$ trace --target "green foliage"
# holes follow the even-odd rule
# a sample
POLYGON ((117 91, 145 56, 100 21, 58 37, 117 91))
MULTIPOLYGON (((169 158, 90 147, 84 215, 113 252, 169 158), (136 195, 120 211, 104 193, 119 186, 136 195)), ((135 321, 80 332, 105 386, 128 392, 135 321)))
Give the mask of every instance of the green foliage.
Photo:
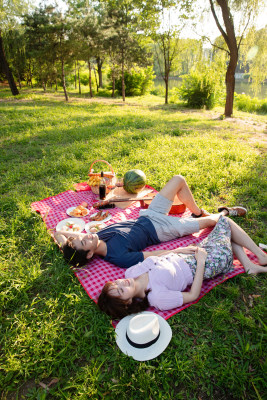
POLYGON ((250 96, 243 94, 239 94, 235 93, 234 102, 235 107, 239 110, 252 113, 267 114, 267 99, 265 98, 266 99, 251 98, 250 96))
POLYGON ((182 85, 177 90, 180 95, 181 99, 185 100, 188 107, 201 109, 202 108, 212 109, 215 105, 221 91, 216 72, 212 68, 208 68, 203 72, 193 71, 188 75, 184 75, 182 85))
MULTIPOLYGON (((149 66, 145 68, 135 67, 130 70, 125 72, 125 96, 136 96, 143 95, 148 92, 153 83, 154 76, 153 67, 149 66)), ((122 81, 121 76, 115 80, 115 88, 121 96, 122 92, 122 81)), ((109 78, 111 77, 109 73, 109 78)))
POLYGON ((165 93, 165 89, 163 85, 161 86, 154 87, 156 86, 154 86, 150 91, 150 93, 156 96, 159 96, 164 97, 165 93))

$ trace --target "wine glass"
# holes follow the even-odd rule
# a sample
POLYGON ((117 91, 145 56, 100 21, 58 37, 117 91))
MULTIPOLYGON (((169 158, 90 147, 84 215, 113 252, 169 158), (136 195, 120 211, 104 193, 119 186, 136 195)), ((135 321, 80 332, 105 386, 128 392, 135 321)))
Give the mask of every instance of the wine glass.
POLYGON ((121 190, 120 188, 124 187, 123 186, 123 178, 121 177, 117 177, 117 179, 115 185, 118 189, 117 191, 118 195, 121 190))

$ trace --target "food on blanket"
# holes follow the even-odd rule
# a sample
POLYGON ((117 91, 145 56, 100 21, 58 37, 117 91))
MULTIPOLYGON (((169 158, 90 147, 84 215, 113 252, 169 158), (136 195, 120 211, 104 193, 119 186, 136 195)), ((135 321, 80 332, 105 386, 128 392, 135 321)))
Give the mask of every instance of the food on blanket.
POLYGON ((88 206, 88 203, 87 202, 83 202, 79 205, 82 206, 85 208, 89 207, 88 206))
POLYGON ((82 230, 80 226, 74 223, 68 222, 66 222, 66 226, 65 224, 61 229, 62 231, 73 232, 78 232, 82 230))
POLYGON ((76 217, 80 217, 85 216, 88 214, 88 210, 82 205, 81 205, 77 207, 73 210, 74 211, 69 212, 69 215, 76 217))
POLYGON ((138 169, 134 169, 126 172, 123 179, 123 187, 126 192, 135 194, 139 192, 145 187, 146 183, 146 176, 143 171, 142 171, 138 169))
POLYGON ((95 214, 96 215, 90 217, 90 220, 93 221, 102 221, 108 217, 109 213, 108 211, 104 212, 105 211, 99 211, 99 212, 95 214))
POLYGON ((93 176, 89 178, 88 184, 91 186, 98 186, 100 182, 101 178, 100 176, 93 176))
POLYGON ((89 231, 92 233, 96 233, 98 232, 105 227, 105 225, 101 223, 96 223, 94 224, 89 227, 89 231))

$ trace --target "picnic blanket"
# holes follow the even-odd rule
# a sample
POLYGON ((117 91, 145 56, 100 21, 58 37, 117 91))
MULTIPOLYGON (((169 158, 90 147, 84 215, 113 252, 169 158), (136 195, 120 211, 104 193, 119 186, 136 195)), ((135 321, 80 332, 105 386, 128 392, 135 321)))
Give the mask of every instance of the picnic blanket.
MULTIPOLYGON (((83 201, 88 202, 89 215, 83 218, 85 222, 89 222, 89 216, 97 211, 91 205, 97 200, 97 196, 91 192, 88 188, 83 188, 79 191, 69 190, 54 196, 32 203, 31 208, 40 214, 45 223, 48 230, 53 230, 57 227, 58 222, 68 217, 66 210, 70 207, 77 206, 83 201)), ((73 269, 76 276, 90 298, 96 302, 103 286, 108 281, 124 277, 124 269, 114 266, 96 255, 84 268, 73 269)), ((204 281, 199 298, 195 301, 174 309, 166 311, 160 311, 150 306, 149 310, 157 313, 166 319, 197 302, 207 293, 217 285, 237 275, 246 272, 239 261, 234 259, 234 271, 204 281)), ((161 250, 171 250, 177 247, 183 247, 191 244, 198 243, 202 240, 210 233, 212 229, 208 228, 197 233, 146 248, 146 251, 161 250)), ((130 206, 124 210, 117 208, 110 209, 109 211, 112 216, 110 220, 106 222, 107 226, 114 223, 139 218, 140 202, 136 201, 130 206)), ((173 217, 182 218, 192 215, 188 209, 185 212, 173 217)), ((257 261, 256 256, 247 250, 248 257, 253 261, 257 261)))

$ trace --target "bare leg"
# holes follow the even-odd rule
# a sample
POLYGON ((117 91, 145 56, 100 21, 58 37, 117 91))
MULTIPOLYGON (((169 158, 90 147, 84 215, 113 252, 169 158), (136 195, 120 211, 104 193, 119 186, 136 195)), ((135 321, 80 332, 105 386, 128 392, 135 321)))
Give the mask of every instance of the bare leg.
POLYGON ((230 224, 231 230, 231 234, 232 242, 241 246, 244 247, 252 252, 256 255, 258 259, 260 264, 263 265, 267 264, 267 254, 260 249, 256 244, 242 228, 237 225, 234 221, 228 218, 228 220, 230 224))
POLYGON ((201 217, 197 219, 197 221, 199 224, 199 225, 200 230, 206 228, 215 226, 218 221, 219 218, 221 214, 213 214, 207 217, 201 217))
POLYGON ((233 242, 232 241, 232 246, 234 254, 244 267, 246 272, 249 274, 256 274, 262 272, 267 272, 267 268, 253 263, 248 257, 245 252, 242 246, 233 242))
POLYGON ((186 206, 191 212, 196 214, 197 215, 201 214, 201 210, 197 205, 184 177, 180 175, 175 175, 163 188, 160 192, 163 196, 173 202, 176 195, 182 203, 186 205, 186 206))

